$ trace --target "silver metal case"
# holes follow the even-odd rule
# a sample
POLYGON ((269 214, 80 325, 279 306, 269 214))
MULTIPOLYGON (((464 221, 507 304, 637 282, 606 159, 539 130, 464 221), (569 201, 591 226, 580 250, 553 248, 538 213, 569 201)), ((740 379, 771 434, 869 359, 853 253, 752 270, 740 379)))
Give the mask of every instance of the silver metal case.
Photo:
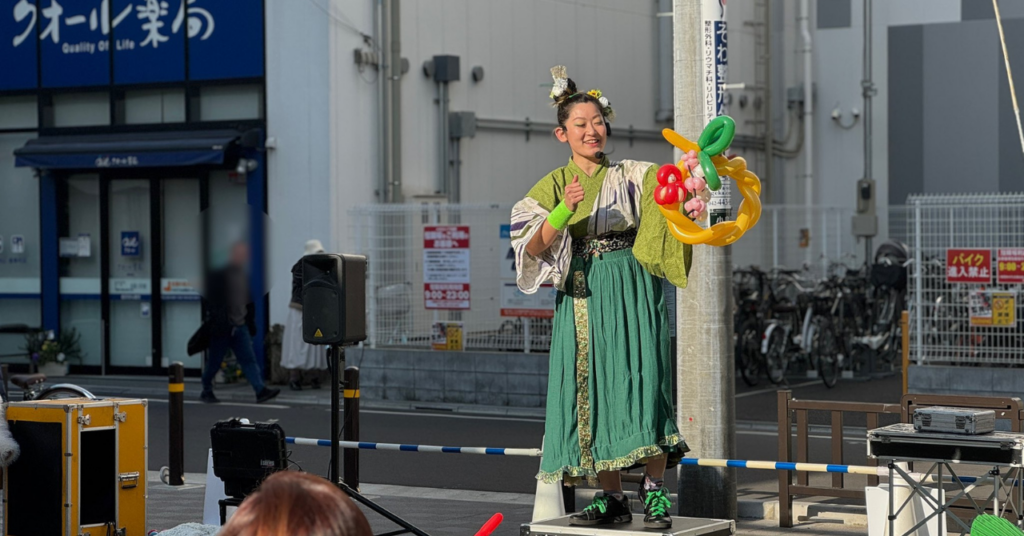
POLYGON ((935 406, 916 409, 913 416, 914 430, 920 432, 945 433, 972 435, 978 435, 990 433, 995 430, 995 412, 990 410, 950 407, 935 406))

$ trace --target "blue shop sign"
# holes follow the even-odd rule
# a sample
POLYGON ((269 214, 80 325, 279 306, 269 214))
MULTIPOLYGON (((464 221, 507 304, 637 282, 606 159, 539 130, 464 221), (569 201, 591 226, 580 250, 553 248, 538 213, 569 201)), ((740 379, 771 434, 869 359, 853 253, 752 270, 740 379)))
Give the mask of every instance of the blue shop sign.
POLYGON ((162 83, 184 81, 187 69, 191 79, 202 80, 262 77, 264 73, 263 4, 262 0, 0 0, 0 90, 34 89, 39 79, 37 65, 41 63, 43 88, 110 85, 113 70, 113 84, 162 83), (186 46, 190 62, 186 66, 186 46))
POLYGON ((0 90, 32 89, 38 86, 37 54, 36 7, 33 0, 0 0, 0 90))
POLYGON ((262 2, 255 0, 189 0, 190 29, 189 42, 189 76, 191 80, 207 80, 237 78, 262 77, 264 73, 264 34, 262 2), (193 33, 193 19, 196 25, 193 33), (203 9, 199 12, 199 3, 203 9))
POLYGON ((192 27, 195 14, 187 11, 188 4, 183 0, 175 6, 175 2, 149 0, 141 4, 136 0, 113 0, 114 12, 134 11, 131 23, 125 22, 116 26, 113 33, 114 65, 114 84, 133 84, 184 81, 185 73, 185 36, 187 29, 192 27))
POLYGON ((42 86, 47 87, 63 87, 105 85, 110 83, 110 69, 109 36, 111 21, 103 8, 109 9, 109 0, 82 2, 73 2, 66 0, 38 0, 37 8, 39 23, 39 45, 42 62, 42 86))
POLYGON ((121 256, 140 256, 141 248, 141 242, 140 233, 137 231, 121 231, 121 256))

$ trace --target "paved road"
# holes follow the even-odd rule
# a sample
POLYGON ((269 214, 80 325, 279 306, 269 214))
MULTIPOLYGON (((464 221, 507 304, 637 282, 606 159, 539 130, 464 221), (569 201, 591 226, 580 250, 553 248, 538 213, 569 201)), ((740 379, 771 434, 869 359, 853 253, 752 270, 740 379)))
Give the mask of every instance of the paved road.
MULTIPOLYGON (((361 480, 365 482, 411 486, 531 493, 535 490, 534 476, 540 463, 536 458, 370 451, 361 451, 361 480)), ((514 447, 540 447, 544 423, 539 418, 517 418, 418 411, 377 411, 363 409, 361 425, 362 439, 367 441, 462 446, 514 447)), ((254 421, 278 420, 288 436, 326 438, 329 430, 329 410, 321 406, 309 406, 277 404, 264 405, 229 403, 205 405, 189 400, 185 407, 186 472, 205 473, 210 429, 216 421, 232 417, 244 417, 254 421)), ((752 389, 737 386, 737 416, 742 421, 761 421, 762 426, 741 426, 737 432, 737 457, 742 459, 773 460, 778 458, 777 435, 772 427, 776 421, 776 391, 767 385, 752 389)), ((899 380, 890 378, 868 382, 843 382, 830 391, 817 381, 791 382, 796 398, 897 402, 899 380)), ((167 402, 153 399, 150 408, 150 468, 155 469, 167 464, 167 402)), ((293 446, 291 460, 309 472, 325 474, 329 462, 329 448, 293 446)), ((745 470, 738 473, 740 487, 768 490, 776 486, 778 476, 773 472, 745 470)), ((811 439, 811 461, 828 461, 828 440, 824 435, 811 439)), ((847 443, 845 463, 860 464, 865 461, 863 441, 855 440, 847 443)), ((845 424, 850 426, 864 425, 850 418, 845 424)), ((827 414, 820 421, 827 423, 827 414)))

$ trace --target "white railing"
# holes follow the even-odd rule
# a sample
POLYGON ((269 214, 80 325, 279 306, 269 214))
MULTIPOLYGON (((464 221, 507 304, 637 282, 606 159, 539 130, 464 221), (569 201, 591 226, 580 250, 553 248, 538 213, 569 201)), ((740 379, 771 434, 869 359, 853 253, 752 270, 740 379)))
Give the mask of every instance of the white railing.
MULTIPOLYGON (((356 252, 369 256, 369 270, 367 286, 368 343, 374 346, 430 347, 434 325, 439 322, 462 322, 465 349, 508 351, 546 351, 550 344, 551 322, 545 318, 501 317, 501 290, 508 277, 511 260, 506 259, 508 243, 501 240, 501 226, 509 223, 511 205, 411 205, 373 205, 354 209, 349 214, 356 252), (425 308, 424 281, 424 228, 433 225, 457 225, 470 227, 470 309, 466 311, 430 310, 425 308)), ((760 223, 733 246, 733 261, 735 266, 808 268, 815 272, 826 269, 833 259, 856 267, 862 255, 850 230, 851 210, 831 207, 812 207, 809 219, 806 207, 765 205, 760 223), (809 228, 809 240, 803 248, 801 230, 809 228)))

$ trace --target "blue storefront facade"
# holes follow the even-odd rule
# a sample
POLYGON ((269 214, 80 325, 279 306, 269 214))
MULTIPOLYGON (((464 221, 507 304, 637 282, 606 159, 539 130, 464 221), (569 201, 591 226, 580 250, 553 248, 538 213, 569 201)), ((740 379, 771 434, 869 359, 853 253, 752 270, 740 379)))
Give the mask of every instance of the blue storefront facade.
POLYGON ((263 0, 0 0, 0 360, 16 370, 28 364, 21 349, 25 330, 75 331, 80 337, 81 356, 68 362, 72 372, 107 374, 164 374, 168 363, 182 360, 191 375, 200 372, 202 356, 187 356, 186 343, 203 318, 198 277, 211 266, 223 262, 232 244, 243 240, 251 246, 251 293, 255 298, 257 326, 256 352, 262 363, 263 338, 268 322, 265 276, 267 191, 266 132, 265 20, 263 0))

